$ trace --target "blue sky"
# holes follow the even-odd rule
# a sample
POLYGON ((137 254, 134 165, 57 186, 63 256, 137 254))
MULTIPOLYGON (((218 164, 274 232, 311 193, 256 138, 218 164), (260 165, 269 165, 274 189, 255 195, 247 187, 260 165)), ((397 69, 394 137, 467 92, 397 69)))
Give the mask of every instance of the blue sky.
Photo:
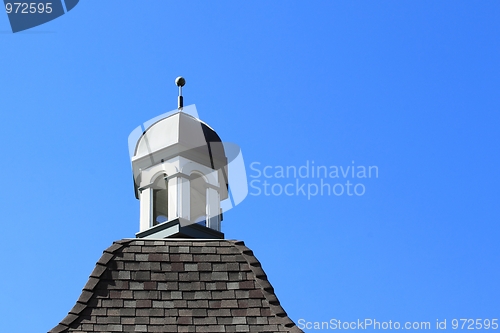
MULTIPOLYGON (((49 23, 21 33, 11 34, 7 15, 0 15, 2 129, 0 133, 2 186, 0 205, 2 228, 0 290, 0 326, 7 332, 46 332, 60 322, 75 303, 102 251, 116 240, 133 237, 139 229, 139 205, 134 195, 127 143, 128 134, 146 120, 176 108, 175 77, 182 75, 188 80, 184 90, 185 104, 196 104, 200 117, 214 128, 224 140, 241 146, 250 182, 256 174, 249 165, 300 167, 308 162, 326 166, 378 166, 378 179, 324 179, 330 184, 350 182, 361 183, 367 191, 360 196, 251 195, 224 216, 223 229, 227 238, 244 240, 260 260, 285 310, 295 322, 337 319, 344 321, 371 318, 381 321, 434 321, 455 318, 500 318, 499 176, 500 70, 500 3, 492 1, 473 2, 457 1, 382 2, 322 1, 308 2, 152 1, 83 1, 69 13, 49 23)), ((277 189, 297 179, 268 179, 277 189)), ((298 179, 307 184, 317 184, 320 179, 298 179)))

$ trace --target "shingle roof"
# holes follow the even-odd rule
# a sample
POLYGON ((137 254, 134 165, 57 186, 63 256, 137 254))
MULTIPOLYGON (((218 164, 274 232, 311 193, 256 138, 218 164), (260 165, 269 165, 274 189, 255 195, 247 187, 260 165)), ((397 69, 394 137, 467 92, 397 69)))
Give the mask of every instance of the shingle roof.
POLYGON ((103 253, 74 307, 58 326, 48 333, 85 332, 302 332, 290 319, 282 308, 266 275, 251 250, 240 241, 222 240, 181 240, 169 239, 159 240, 132 239, 117 241, 103 253))

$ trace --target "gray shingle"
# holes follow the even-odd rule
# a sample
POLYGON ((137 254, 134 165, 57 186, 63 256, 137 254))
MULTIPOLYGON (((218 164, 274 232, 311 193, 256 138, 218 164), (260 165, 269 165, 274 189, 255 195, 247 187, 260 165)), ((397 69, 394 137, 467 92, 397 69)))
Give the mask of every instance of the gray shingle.
POLYGON ((106 250, 98 262, 76 305, 58 326, 52 329, 49 333, 104 332, 301 332, 290 319, 282 308, 260 264, 251 251, 240 241, 218 240, 191 241, 170 239, 160 240, 129 240, 117 241, 106 250))

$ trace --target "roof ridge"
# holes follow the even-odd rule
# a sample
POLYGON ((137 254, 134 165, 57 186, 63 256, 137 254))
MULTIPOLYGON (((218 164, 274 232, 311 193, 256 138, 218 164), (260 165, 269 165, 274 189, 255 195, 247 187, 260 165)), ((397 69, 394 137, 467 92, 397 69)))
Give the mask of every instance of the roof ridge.
POLYGON ((288 316, 286 312, 283 308, 274 292, 274 289, 268 280, 266 273, 265 273, 259 260, 255 256, 252 250, 245 245, 244 241, 229 241, 234 244, 248 263, 255 277, 257 282, 262 290, 265 298, 269 303, 272 311, 280 320, 282 325, 289 329, 290 332, 298 333, 303 331, 299 329, 296 325, 288 316))
POLYGON ((116 241, 109 247, 103 251, 103 254, 96 264, 96 266, 90 275, 88 281, 84 287, 81 294, 74 307, 69 312, 67 316, 55 327, 47 333, 62 333, 67 332, 71 324, 78 319, 80 314, 87 308, 88 302, 92 297, 94 289, 100 280, 100 278, 108 268, 106 265, 115 257, 115 253, 134 240, 132 239, 121 239, 123 240, 116 241))

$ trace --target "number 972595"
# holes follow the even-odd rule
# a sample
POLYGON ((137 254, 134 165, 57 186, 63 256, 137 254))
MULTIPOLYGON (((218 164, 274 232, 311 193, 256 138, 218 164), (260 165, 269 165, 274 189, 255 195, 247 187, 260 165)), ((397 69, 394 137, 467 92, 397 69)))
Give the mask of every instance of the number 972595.
POLYGON ((494 330, 498 329, 499 325, 498 324, 498 319, 466 319, 463 318, 459 319, 452 319, 452 329, 456 329, 479 330, 483 330, 481 329, 487 330, 491 329, 494 330))
POLYGON ((11 3, 6 3, 5 7, 7 14, 15 13, 16 14, 37 14, 35 13, 41 14, 45 13, 48 14, 52 13, 52 3, 28 3, 15 2, 11 3))

